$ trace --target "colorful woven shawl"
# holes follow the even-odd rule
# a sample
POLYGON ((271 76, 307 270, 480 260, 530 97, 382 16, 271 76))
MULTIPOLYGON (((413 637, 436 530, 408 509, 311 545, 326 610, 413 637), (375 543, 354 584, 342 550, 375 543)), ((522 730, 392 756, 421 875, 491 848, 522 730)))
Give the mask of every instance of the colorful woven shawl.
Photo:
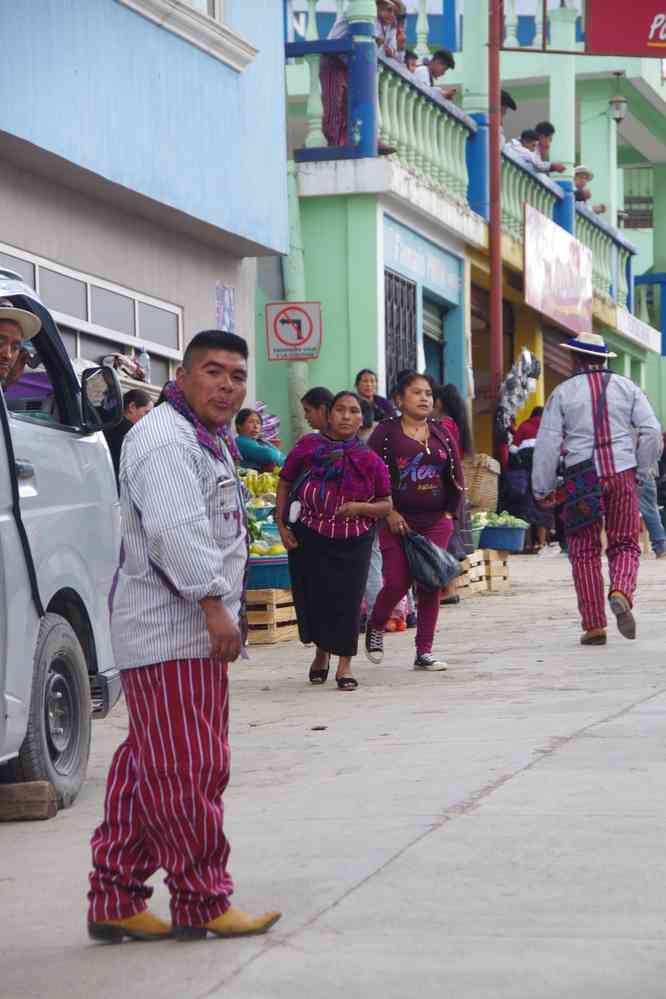
POLYGON ((208 430, 190 407, 178 386, 172 381, 163 388, 164 399, 178 412, 193 425, 200 445, 211 452, 218 460, 224 461, 224 455, 220 445, 219 438, 223 439, 235 463, 240 463, 241 456, 235 441, 227 426, 223 425, 219 426, 215 434, 208 430))

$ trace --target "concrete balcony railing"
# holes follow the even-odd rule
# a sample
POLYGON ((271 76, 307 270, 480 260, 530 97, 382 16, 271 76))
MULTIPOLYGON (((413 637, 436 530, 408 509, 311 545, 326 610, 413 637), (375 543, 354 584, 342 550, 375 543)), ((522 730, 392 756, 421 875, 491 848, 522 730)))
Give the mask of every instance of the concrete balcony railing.
POLYGON ((576 204, 576 234, 578 240, 592 251, 593 263, 593 289, 599 296, 627 308, 629 296, 629 263, 637 248, 617 229, 609 224, 583 204, 576 204))
POLYGON ((524 237, 524 204, 527 203, 549 218, 553 218, 555 207, 564 197, 562 189, 544 174, 539 174, 516 153, 506 147, 502 153, 502 226, 507 233, 522 241, 524 237))
POLYGON ((380 56, 378 62, 379 132, 381 142, 396 149, 394 158, 418 178, 437 190, 467 204, 468 176, 466 156, 467 140, 477 129, 476 123, 456 106, 439 95, 434 89, 421 87, 397 62, 380 56))

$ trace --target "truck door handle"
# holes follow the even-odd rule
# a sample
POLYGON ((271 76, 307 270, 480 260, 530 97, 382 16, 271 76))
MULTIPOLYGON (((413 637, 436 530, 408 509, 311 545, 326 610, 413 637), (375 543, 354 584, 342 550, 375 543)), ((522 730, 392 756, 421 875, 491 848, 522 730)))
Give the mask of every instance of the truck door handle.
POLYGON ((18 460, 15 463, 16 474, 18 479, 23 480, 29 479, 34 477, 35 473, 34 465, 31 462, 18 460))

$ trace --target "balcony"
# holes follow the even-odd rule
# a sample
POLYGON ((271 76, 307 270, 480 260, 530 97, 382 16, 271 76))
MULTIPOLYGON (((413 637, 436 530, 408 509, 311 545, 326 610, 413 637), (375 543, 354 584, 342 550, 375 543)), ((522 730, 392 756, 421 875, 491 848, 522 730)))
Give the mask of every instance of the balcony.
MULTIPOLYGON (((352 37, 331 41, 318 37, 319 30, 329 30, 330 22, 317 15, 317 0, 308 0, 309 16, 299 21, 306 40, 286 44, 290 123, 290 149, 294 159, 302 165, 301 176, 308 194, 376 191, 406 198, 438 224, 452 227, 473 245, 486 247, 489 210, 487 130, 455 104, 443 98, 435 88, 420 86, 399 62, 378 54, 374 79, 357 72, 352 37), (339 146, 327 145, 324 135, 324 110, 320 82, 320 58, 337 57, 347 68, 347 142, 339 146), (345 174, 345 184, 332 182, 325 191, 317 187, 305 164, 348 160, 377 161, 379 145, 396 151, 382 157, 370 180, 369 171, 359 168, 353 176, 367 186, 354 186, 351 173, 345 174), (448 210, 454 205, 458 216, 448 210)), ((510 267, 523 269, 524 205, 529 204, 549 218, 561 221, 567 214, 562 205, 568 200, 570 218, 575 215, 574 233, 593 253, 593 286, 601 318, 612 321, 608 308, 630 306, 631 260, 637 249, 621 233, 587 208, 579 205, 573 213, 572 192, 536 170, 509 146, 502 153, 502 228, 508 240, 505 258, 510 267)), ((531 34, 525 21, 516 35, 520 48, 539 45, 542 26, 533 21, 531 34)), ((359 60, 367 66, 367 36, 364 58, 359 60)))

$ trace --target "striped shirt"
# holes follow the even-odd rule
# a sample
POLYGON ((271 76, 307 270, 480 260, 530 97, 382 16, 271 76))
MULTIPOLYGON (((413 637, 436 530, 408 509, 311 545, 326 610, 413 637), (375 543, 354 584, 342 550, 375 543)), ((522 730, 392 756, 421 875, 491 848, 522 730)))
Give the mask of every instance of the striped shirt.
POLYGON ((135 425, 125 439, 120 462, 120 484, 124 559, 120 569, 112 610, 112 640, 117 667, 127 669, 169 660, 209 657, 211 648, 204 615, 198 602, 207 596, 220 596, 234 620, 239 616, 247 552, 241 490, 232 460, 223 442, 221 446, 225 459, 222 463, 198 443, 194 427, 168 403, 163 403, 135 425))
POLYGON ((563 453, 566 467, 570 467, 594 456, 598 474, 606 477, 638 467, 641 473, 653 466, 660 456, 663 445, 661 427, 645 395, 634 382, 617 374, 611 374, 599 416, 595 441, 595 414, 606 375, 602 368, 593 368, 588 372, 579 373, 560 384, 551 395, 546 406, 536 440, 532 476, 533 490, 537 497, 547 496, 555 487, 559 460, 563 453))

